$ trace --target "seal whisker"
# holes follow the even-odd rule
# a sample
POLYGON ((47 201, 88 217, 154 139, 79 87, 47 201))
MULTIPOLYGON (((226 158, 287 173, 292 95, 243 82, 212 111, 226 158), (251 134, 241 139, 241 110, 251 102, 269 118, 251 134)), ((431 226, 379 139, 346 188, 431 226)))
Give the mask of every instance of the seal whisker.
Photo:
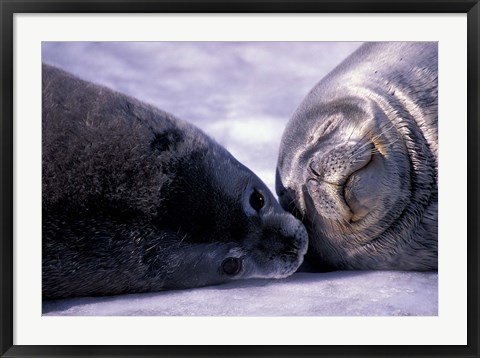
MULTIPOLYGON (((352 136, 355 132, 358 132, 362 130, 364 125, 366 124, 362 123, 355 122, 351 132, 346 142, 348 143, 350 140, 352 136), (359 126, 360 124, 360 128, 358 128, 359 126)), ((360 141, 365 137, 367 133, 366 133, 358 140, 360 141)))
POLYGON ((381 127, 382 132, 378 133, 380 134, 375 134, 372 138, 372 140, 377 140, 386 133, 392 129, 396 127, 395 126, 393 122, 390 122, 390 126, 387 128, 381 127))
POLYGON ((188 234, 184 234, 181 238, 178 243, 179 248, 180 247, 184 241, 185 241, 188 236, 188 234))
POLYGON ((369 141, 354 149, 350 156, 346 159, 347 162, 352 160, 355 157, 359 155, 364 154, 371 149, 367 148, 365 147, 369 145, 374 145, 369 141))
MULTIPOLYGON (((348 158, 347 161, 349 161, 354 157, 359 155, 362 154, 364 154, 360 151, 368 145, 369 145, 373 144, 371 143, 377 141, 380 137, 382 135, 394 127, 393 123, 389 128, 385 129, 383 132, 378 135, 375 135, 371 137, 372 142, 369 141, 356 148, 348 158)), ((392 143, 390 143, 386 145, 392 145, 392 143)))
MULTIPOLYGON (((394 124, 390 122, 388 123, 383 123, 379 126, 378 130, 382 130, 386 128, 384 127, 390 126, 387 130, 387 131, 393 128, 394 124)), ((372 134, 372 131, 370 130, 366 131, 365 132, 357 141, 359 143, 361 143, 368 135, 372 134)), ((361 128, 363 128, 364 125, 368 125, 367 124, 363 124, 361 128)))
POLYGON ((155 244, 145 249, 145 252, 147 252, 151 250, 160 244, 158 243, 155 244))

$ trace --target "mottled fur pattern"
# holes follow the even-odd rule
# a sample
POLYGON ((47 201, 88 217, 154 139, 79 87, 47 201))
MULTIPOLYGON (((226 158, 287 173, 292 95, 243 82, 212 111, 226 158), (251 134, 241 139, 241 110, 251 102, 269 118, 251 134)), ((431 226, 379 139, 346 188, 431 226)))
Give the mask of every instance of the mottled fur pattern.
POLYGON ((262 182, 223 148, 195 127, 155 108, 101 86, 86 82, 58 69, 43 65, 42 152, 43 243, 42 248, 43 278, 43 298, 94 295, 106 295, 201 286, 252 277, 284 277, 294 272, 303 259, 307 243, 306 233, 302 224, 282 209, 262 182), (222 263, 231 257, 241 263, 234 274, 222 271, 222 263), (260 210, 250 207, 250 196, 262 194, 264 203, 260 210))
POLYGON ((437 43, 368 43, 363 45, 315 86, 299 107, 285 130, 280 150, 277 172, 277 190, 281 204, 302 219, 309 232, 309 249, 307 257, 322 269, 385 269, 428 270, 437 269, 438 152, 437 103, 437 43))

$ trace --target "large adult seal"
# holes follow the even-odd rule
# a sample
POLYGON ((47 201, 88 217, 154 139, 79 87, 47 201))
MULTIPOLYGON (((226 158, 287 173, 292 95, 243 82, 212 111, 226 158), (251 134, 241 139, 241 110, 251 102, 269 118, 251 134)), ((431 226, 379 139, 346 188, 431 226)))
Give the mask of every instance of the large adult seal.
POLYGON ((81 80, 56 68, 43 65, 42 154, 43 213, 42 282, 44 299, 73 296, 104 295, 195 287, 246 278, 283 278, 293 273, 301 263, 307 248, 307 234, 301 222, 281 208, 267 188, 255 175, 212 139, 195 127, 155 108, 113 91, 81 80))
POLYGON ((425 270, 437 269, 437 211, 438 204, 437 181, 438 165, 437 94, 437 43, 368 43, 363 45, 315 86, 296 110, 283 135, 279 156, 276 188, 282 206, 302 218, 309 234, 309 248, 306 260, 322 269, 380 269, 425 270))

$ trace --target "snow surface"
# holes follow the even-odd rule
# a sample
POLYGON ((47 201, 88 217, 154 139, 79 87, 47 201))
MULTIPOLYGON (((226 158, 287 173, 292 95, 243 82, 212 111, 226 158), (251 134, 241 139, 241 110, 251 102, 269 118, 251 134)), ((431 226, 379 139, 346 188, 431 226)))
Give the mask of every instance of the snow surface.
POLYGON ((326 273, 297 273, 283 280, 243 280, 215 286, 184 290, 94 298, 77 298, 44 302, 43 315, 105 316, 289 316, 436 316, 438 312, 437 273, 402 272, 390 271, 345 271, 326 273))
MULTIPOLYGON (((42 42, 42 60, 71 72, 87 80, 104 85, 154 105, 198 126, 227 148, 234 156, 258 175, 273 192, 278 148, 284 127, 295 109, 314 85, 361 43, 330 42, 42 42)), ((43 310, 45 315, 232 315, 236 316, 303 315, 438 315, 437 273, 391 272, 335 272, 323 274, 298 273, 284 280, 252 280, 189 290, 95 298, 81 298, 44 302, 43 310)))

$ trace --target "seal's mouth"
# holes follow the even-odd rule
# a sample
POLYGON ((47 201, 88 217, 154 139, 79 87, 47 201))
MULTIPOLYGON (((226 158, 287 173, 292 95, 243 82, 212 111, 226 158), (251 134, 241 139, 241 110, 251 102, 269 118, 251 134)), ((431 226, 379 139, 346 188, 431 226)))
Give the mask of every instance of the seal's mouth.
POLYGON ((347 179, 343 187, 343 196, 346 203, 352 212, 351 223, 357 223, 364 219, 378 206, 382 193, 379 189, 381 184, 381 173, 383 173, 383 160, 381 154, 372 154, 372 155, 368 163, 361 169, 352 173, 347 179))
POLYGON ((310 161, 306 186, 307 191, 313 202, 316 212, 324 218, 346 224, 360 224, 378 205, 381 200, 382 192, 379 188, 385 171, 383 158, 372 142, 356 143, 352 148, 342 148, 343 155, 340 159, 338 152, 324 154, 320 160, 316 159, 310 161))

